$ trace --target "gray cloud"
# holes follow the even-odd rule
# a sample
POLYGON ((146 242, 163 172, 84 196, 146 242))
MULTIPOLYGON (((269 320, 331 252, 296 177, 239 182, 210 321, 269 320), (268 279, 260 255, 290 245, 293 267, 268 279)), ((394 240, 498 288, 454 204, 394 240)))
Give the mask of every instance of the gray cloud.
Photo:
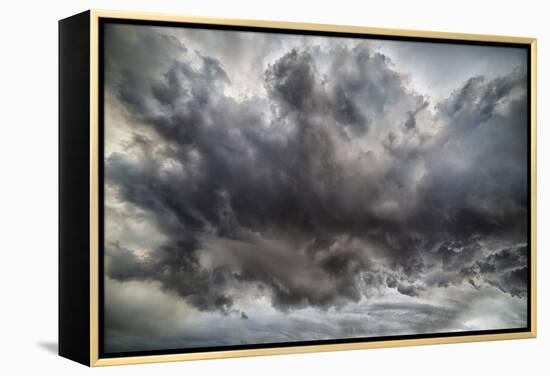
MULTIPOLYGON (((428 298, 432 289, 468 285, 475 290, 492 288, 514 298, 526 297, 527 188, 526 73, 519 68, 497 78, 473 77, 430 110, 428 98, 410 87, 406 76, 395 70, 389 57, 361 42, 353 46, 333 44, 285 48, 284 35, 269 38, 269 46, 278 46, 259 77, 264 91, 241 97, 232 92, 234 82, 253 78, 231 76, 221 60, 190 49, 167 32, 171 29, 112 26, 106 33, 108 100, 121 108, 129 141, 107 150, 104 173, 110 194, 106 203, 149 213, 152 224, 163 236, 160 244, 137 251, 112 238, 106 242, 106 273, 113 281, 158 283, 161 290, 179 297, 194 309, 236 317, 252 326, 254 316, 240 305, 248 291, 259 291, 273 309, 285 313, 311 308, 325 312, 340 310, 369 298, 377 291, 393 291, 406 299, 428 298), (136 46, 151 46, 146 54, 136 46)), ((426 327, 416 324, 405 329, 420 332, 458 328, 459 309, 447 311, 416 304, 410 309, 425 318, 426 327)), ((331 332, 335 336, 354 332, 357 322, 331 332)), ((398 320, 411 312, 392 308, 398 320)))

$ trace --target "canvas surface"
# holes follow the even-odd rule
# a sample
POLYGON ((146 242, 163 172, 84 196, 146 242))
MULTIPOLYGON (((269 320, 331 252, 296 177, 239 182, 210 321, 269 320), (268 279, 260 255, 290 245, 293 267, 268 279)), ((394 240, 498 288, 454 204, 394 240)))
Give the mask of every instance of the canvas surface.
POLYGON ((104 325, 105 352, 139 351, 519 328, 527 327, 528 233, 529 203, 527 49, 520 48, 298 35, 106 23, 104 33, 104 325))

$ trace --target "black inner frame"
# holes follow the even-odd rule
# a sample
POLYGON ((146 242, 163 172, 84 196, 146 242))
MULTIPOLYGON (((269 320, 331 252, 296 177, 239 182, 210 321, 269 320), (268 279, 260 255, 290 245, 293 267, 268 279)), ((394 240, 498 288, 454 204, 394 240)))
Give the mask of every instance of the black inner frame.
POLYGON ((99 144, 98 203, 99 222, 98 233, 98 282, 99 286, 98 329, 99 358, 111 358, 135 356, 196 353, 217 351, 290 347, 313 345, 376 342, 392 340, 421 339, 479 335, 531 332, 532 290, 531 281, 532 271, 531 262, 533 252, 531 238, 532 223, 531 218, 532 211, 531 202, 531 170, 532 166, 531 153, 531 128, 532 112, 528 110, 527 123, 527 150, 528 154, 527 199, 528 204, 527 223, 527 244, 529 251, 527 257, 529 276, 527 284, 527 326, 522 328, 500 329, 434 333, 349 338, 252 344, 151 350, 120 352, 105 352, 104 299, 104 166, 105 159, 104 150, 104 89, 105 85, 104 68, 104 27, 106 23, 152 26, 158 26, 233 31, 333 37, 403 41, 407 42, 424 42, 442 44, 455 44, 497 47, 519 48, 527 50, 527 94, 528 108, 531 109, 531 44, 478 41, 468 41, 453 39, 443 39, 424 37, 410 37, 342 32, 284 29, 261 27, 207 24, 171 21, 133 20, 101 17, 98 21, 99 25, 98 32, 98 124, 99 144))

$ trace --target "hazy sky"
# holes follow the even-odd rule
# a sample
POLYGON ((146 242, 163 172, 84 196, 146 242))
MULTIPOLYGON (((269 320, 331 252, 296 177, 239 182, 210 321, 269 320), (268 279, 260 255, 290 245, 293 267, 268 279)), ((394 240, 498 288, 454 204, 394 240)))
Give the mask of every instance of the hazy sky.
POLYGON ((522 49, 305 36, 128 25, 105 26, 105 348, 109 352, 246 344, 526 327, 527 323, 527 122, 526 51, 522 49))

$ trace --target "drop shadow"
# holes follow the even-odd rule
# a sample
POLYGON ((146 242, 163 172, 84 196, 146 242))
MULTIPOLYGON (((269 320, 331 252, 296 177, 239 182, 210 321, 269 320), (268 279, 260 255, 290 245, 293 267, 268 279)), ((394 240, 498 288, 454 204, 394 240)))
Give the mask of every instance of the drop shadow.
POLYGON ((50 353, 56 355, 58 354, 58 342, 48 341, 37 342, 37 346, 50 353))

